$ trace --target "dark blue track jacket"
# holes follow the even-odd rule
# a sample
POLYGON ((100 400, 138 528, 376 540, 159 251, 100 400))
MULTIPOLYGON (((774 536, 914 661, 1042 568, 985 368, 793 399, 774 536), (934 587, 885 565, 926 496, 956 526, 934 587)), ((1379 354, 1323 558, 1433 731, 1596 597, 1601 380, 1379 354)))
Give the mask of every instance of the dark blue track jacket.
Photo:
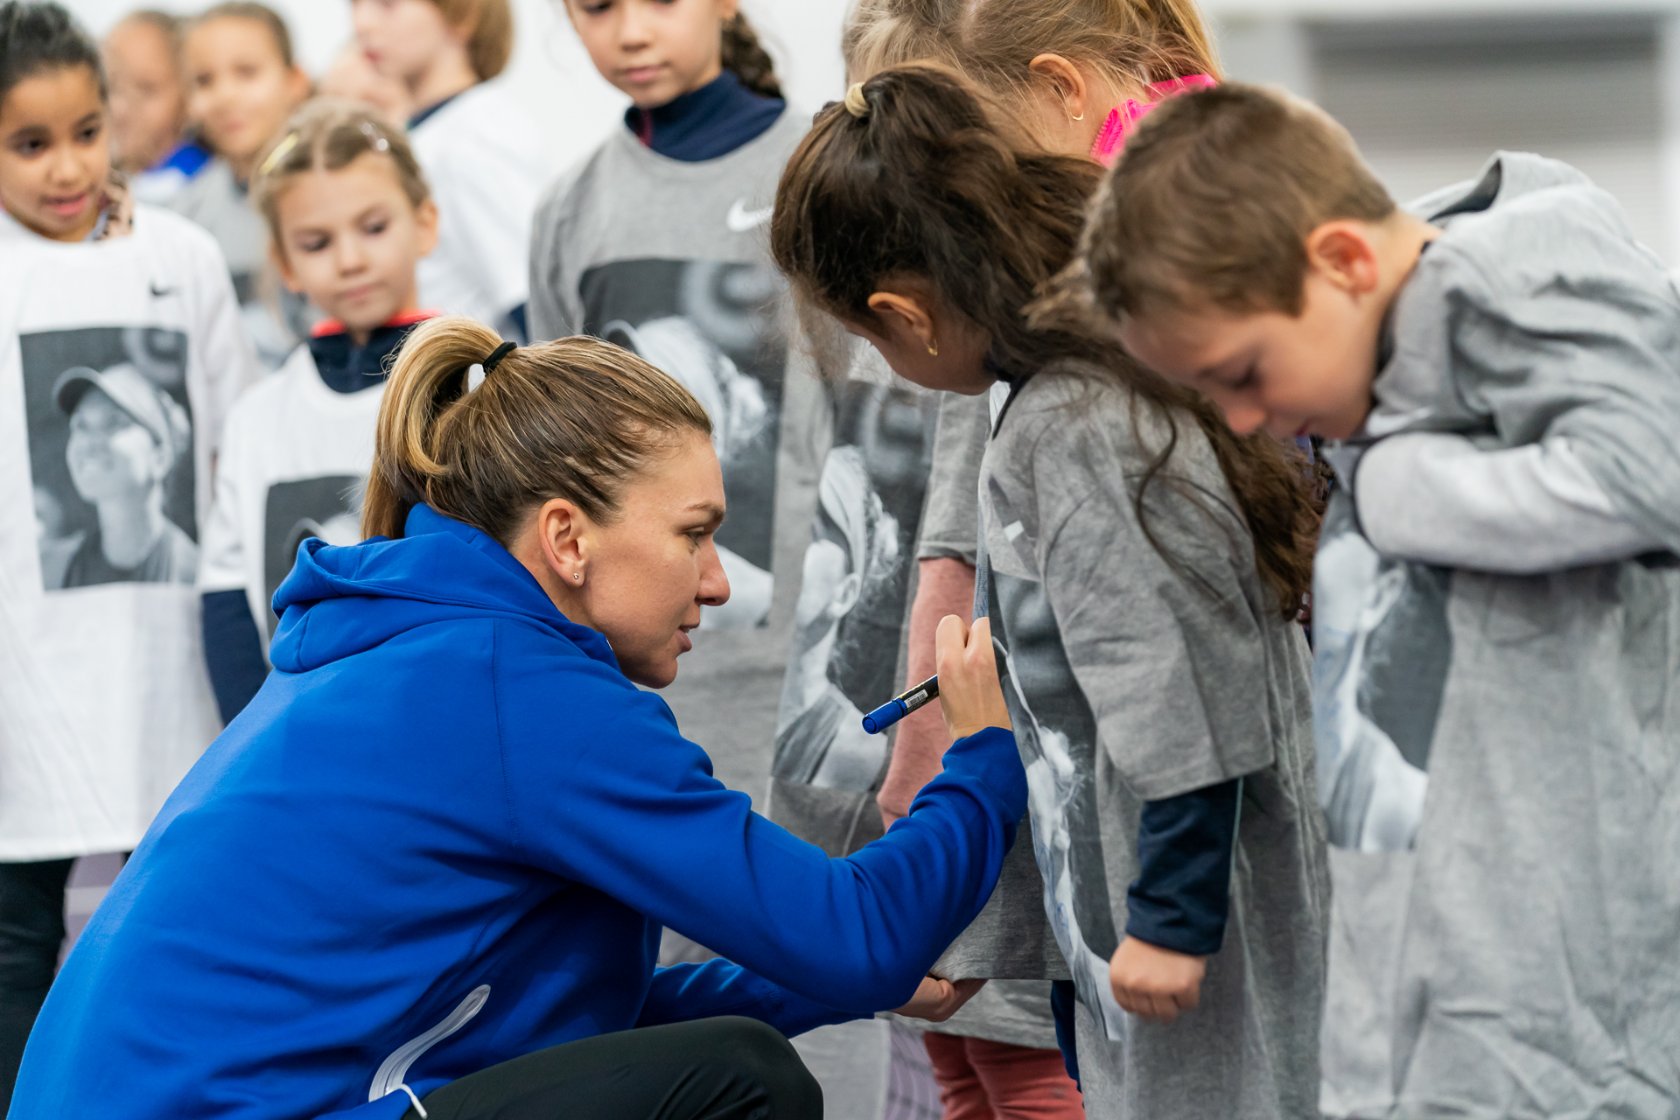
POLYGON ((1025 804, 1026 787, 1011 734, 993 728, 958 742, 905 821, 851 858, 834 860, 752 812, 747 797, 716 782, 703 749, 682 738, 665 703, 625 679, 602 635, 565 619, 527 571, 492 538, 420 505, 409 516, 406 537, 340 548, 309 540, 276 597, 275 673, 173 794, 68 959, 31 1037, 10 1115, 15 1120, 102 1116, 157 1120, 337 1117, 395 1120, 417 1094, 524 1053, 605 1032, 724 1014, 754 1016, 790 1034, 904 1003, 941 950, 984 905, 1025 804), (730 959, 658 969, 655 949, 666 924, 730 959))

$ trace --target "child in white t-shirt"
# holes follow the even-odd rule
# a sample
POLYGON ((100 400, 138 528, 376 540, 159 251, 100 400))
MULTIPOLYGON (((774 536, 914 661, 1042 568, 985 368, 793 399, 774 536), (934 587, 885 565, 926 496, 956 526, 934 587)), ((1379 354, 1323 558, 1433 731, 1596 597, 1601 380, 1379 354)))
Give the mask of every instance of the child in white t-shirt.
POLYGON ((273 369, 288 355, 308 318, 301 301, 285 297, 267 259, 267 236, 248 196, 250 179, 259 157, 309 91, 308 78, 296 62, 288 27, 275 11, 253 0, 227 0, 208 9, 188 24, 182 43, 183 68, 188 82, 188 116, 215 157, 167 205, 210 231, 227 259, 247 327, 266 367, 273 369))
POLYGON ((527 340, 528 279, 525 266, 539 193, 559 167, 535 138, 542 134, 524 106, 499 79, 513 52, 514 26, 509 0, 352 0, 357 41, 378 71, 402 84, 411 107, 408 127, 416 156, 432 187, 441 219, 437 250, 420 265, 420 296, 426 306, 475 317, 511 339, 527 340))
POLYGON ((0 3, 0 821, 0 1113, 5 1110, 23 1043, 54 974, 64 935, 64 888, 75 857, 132 848, 169 792, 216 732, 215 709, 202 666, 193 582, 198 531, 208 513, 215 437, 234 397, 256 372, 223 260, 208 234, 173 214, 134 203, 112 178, 106 86, 96 46, 61 7, 49 3, 0 3))
POLYGON ((199 582, 203 597, 205 651, 223 718, 230 721, 258 690, 267 672, 266 647, 275 619, 269 604, 304 539, 314 535, 342 545, 358 540, 360 497, 372 458, 378 410, 394 353, 418 320, 416 265, 437 243, 438 214, 413 153, 403 135, 369 107, 322 98, 299 110, 259 164, 252 181, 253 201, 272 235, 272 255, 287 286, 327 314, 277 373, 241 397, 228 422, 199 582))

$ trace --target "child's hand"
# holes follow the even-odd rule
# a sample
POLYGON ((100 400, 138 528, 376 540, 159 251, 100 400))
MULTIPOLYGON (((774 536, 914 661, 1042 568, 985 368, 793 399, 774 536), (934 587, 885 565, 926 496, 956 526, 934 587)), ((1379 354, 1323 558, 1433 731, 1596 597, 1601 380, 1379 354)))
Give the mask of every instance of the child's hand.
POLYGON ((1184 954, 1125 937, 1111 960, 1110 979, 1116 1001, 1122 1009, 1145 1020, 1167 1023, 1198 1005, 1201 984, 1206 972, 1206 958, 1184 954))
POLYGON ((923 978, 915 995, 909 1003, 895 1010, 896 1014, 937 1023, 949 1019, 987 982, 983 979, 945 980, 931 975, 923 978))
POLYGON ((992 643, 989 618, 976 619, 971 627, 958 615, 947 615, 940 621, 936 633, 936 659, 940 691, 939 700, 950 737, 954 741, 990 727, 1009 729, 1011 725, 1003 696, 992 643))

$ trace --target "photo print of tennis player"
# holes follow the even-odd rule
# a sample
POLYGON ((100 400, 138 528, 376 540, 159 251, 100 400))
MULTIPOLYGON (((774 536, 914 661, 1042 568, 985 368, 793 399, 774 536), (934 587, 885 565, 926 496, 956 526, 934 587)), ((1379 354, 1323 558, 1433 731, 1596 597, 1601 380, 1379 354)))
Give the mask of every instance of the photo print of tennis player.
POLYGON ((767 625, 772 599, 773 510, 777 467, 777 434, 787 349, 784 333, 773 328, 781 280, 763 265, 706 261, 631 260, 613 262, 585 272, 579 285, 586 316, 585 331, 631 350, 683 383, 701 401, 712 421, 714 444, 722 469, 731 512, 715 538, 732 593, 725 605, 703 608, 701 629, 747 629, 767 625))
POLYGON ((886 765, 891 738, 862 731, 861 716, 897 692, 913 550, 925 495, 934 407, 929 394, 853 379, 840 394, 835 443, 822 469, 812 541, 805 555, 789 669, 784 681, 772 774, 778 782, 859 793, 873 789, 886 765))
POLYGON ((33 333, 20 337, 24 396, 43 590, 52 591, 127 582, 189 584, 195 580, 198 562, 191 413, 185 385, 185 334, 176 330, 98 327, 33 333))
MULTIPOLYGON (((275 592, 294 566, 302 542, 313 537, 335 546, 350 545, 362 539, 360 528, 361 512, 366 490, 365 475, 327 475, 274 483, 267 491, 264 508, 264 603, 272 602, 275 592)), ((263 611, 271 638, 278 621, 271 611, 263 611)))
POLYGON ((1379 556, 1360 531, 1349 502, 1335 501, 1326 513, 1314 570, 1314 636, 1317 652, 1314 669, 1315 737, 1319 785, 1331 844, 1365 853, 1411 850, 1423 815, 1430 748, 1440 714, 1447 674, 1453 665, 1453 645, 1447 621, 1449 570, 1379 556))
MULTIPOLYGON (((1044 585, 1017 572, 1011 558, 989 555, 982 560, 1004 692, 1027 773, 1034 853, 1044 884, 1046 914, 1082 1002, 1112 1039, 1123 1037, 1128 1017, 1116 1002, 1110 980, 1110 962, 1120 942, 1101 841, 1105 817, 1094 781, 1100 740, 1094 714, 1077 686, 1044 585), (1036 709, 1026 701, 1029 694, 1041 698, 1036 709), (1014 621, 1007 631, 998 624, 1003 618, 1014 621)), ((1111 819, 1134 819, 1143 806, 1138 800, 1130 806, 1107 806, 1111 819)), ((999 541, 995 533, 988 536, 988 550, 999 541)), ((1117 782, 1116 796, 1129 796, 1117 782)))

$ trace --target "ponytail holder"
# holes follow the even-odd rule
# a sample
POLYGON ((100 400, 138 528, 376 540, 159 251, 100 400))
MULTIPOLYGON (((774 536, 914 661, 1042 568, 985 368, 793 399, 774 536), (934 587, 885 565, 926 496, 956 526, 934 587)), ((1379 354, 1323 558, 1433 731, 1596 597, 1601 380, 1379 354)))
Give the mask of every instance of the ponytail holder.
POLYGON ((480 364, 487 377, 506 355, 516 349, 516 343, 509 341, 504 341, 480 364))
POLYGON ((859 82, 852 85, 848 90, 842 103, 845 109, 855 118, 860 120, 867 119, 870 114, 870 106, 865 96, 863 83, 859 82))
POLYGON ((259 177, 268 175, 274 168, 299 142, 299 136, 295 130, 287 134, 272 150, 262 163, 258 170, 259 177))
POLYGON ((1118 160, 1128 138, 1145 116, 1166 99, 1185 93, 1216 86, 1217 82, 1210 74, 1194 74, 1152 84, 1148 88, 1149 100, 1128 99, 1124 104, 1112 110, 1099 131, 1090 153, 1093 160, 1105 166, 1110 166, 1118 160))

